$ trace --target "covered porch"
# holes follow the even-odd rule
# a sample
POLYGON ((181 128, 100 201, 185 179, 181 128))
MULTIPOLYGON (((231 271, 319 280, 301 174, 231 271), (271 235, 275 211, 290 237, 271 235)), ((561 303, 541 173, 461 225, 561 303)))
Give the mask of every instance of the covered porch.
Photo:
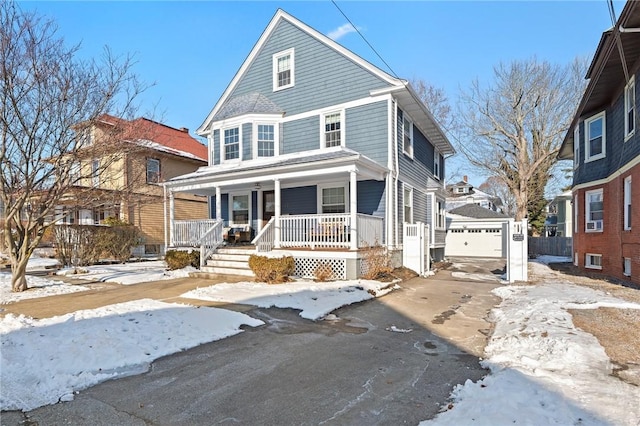
POLYGON ((204 167, 193 173, 176 178, 165 184, 165 201, 168 205, 166 221, 166 248, 200 247, 202 263, 219 247, 241 241, 255 246, 255 251, 263 253, 275 250, 295 250, 297 254, 306 251, 343 251, 356 252, 362 248, 386 244, 391 224, 384 220, 384 213, 390 202, 386 168, 353 151, 340 147, 339 149, 319 150, 301 154, 289 155, 204 167), (210 219, 175 221, 174 195, 177 191, 209 196, 210 203, 210 219))

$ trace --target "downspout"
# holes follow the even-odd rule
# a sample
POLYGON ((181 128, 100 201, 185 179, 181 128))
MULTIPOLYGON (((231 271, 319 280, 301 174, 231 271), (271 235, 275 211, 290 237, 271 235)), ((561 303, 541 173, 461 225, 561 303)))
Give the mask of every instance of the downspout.
POLYGON ((399 225, 398 194, 399 169, 398 148, 398 136, 397 132, 398 124, 397 102, 394 101, 395 123, 394 121, 395 136, 396 136, 393 142, 394 146, 395 154, 394 174, 395 178, 394 189, 393 187, 394 195, 394 201, 395 223, 394 229, 395 239, 394 244, 397 249, 399 246, 399 225))

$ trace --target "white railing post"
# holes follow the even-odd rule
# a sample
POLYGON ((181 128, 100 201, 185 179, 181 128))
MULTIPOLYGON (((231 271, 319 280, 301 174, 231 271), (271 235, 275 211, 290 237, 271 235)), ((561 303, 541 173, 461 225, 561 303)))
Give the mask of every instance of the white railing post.
POLYGON ((274 215, 275 218, 274 243, 274 248, 281 248, 281 218, 280 220, 281 212, 281 187, 279 179, 275 179, 274 182, 275 214, 274 215))
POLYGON ((222 220, 221 203, 221 189, 218 185, 215 188, 215 195, 216 199, 215 212, 216 217, 214 218, 217 220, 222 220))
POLYGON ((350 250, 357 250, 358 246, 358 237, 357 214, 357 170, 351 170, 350 173, 350 250))
POLYGON ((170 245, 173 246, 175 240, 174 231, 175 211, 175 206, 174 193, 171 189, 169 192, 169 225, 170 241, 170 245))

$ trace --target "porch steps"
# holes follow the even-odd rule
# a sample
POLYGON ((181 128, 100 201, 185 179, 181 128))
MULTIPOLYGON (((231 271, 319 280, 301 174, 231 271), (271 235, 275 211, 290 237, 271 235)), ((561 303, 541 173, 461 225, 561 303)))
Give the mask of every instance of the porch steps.
POLYGON ((224 247, 218 248, 214 254, 207 260, 207 264, 201 268, 202 273, 229 275, 237 275, 251 277, 255 277, 248 265, 249 256, 254 253, 255 247, 252 246, 248 248, 228 248, 224 247))

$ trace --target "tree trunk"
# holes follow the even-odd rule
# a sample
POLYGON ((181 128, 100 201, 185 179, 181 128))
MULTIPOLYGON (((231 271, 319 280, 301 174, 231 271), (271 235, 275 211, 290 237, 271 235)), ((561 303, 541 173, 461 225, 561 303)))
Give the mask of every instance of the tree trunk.
POLYGON ((29 257, 22 259, 14 260, 12 263, 12 277, 11 284, 13 292, 21 292, 27 290, 26 269, 29 257))

